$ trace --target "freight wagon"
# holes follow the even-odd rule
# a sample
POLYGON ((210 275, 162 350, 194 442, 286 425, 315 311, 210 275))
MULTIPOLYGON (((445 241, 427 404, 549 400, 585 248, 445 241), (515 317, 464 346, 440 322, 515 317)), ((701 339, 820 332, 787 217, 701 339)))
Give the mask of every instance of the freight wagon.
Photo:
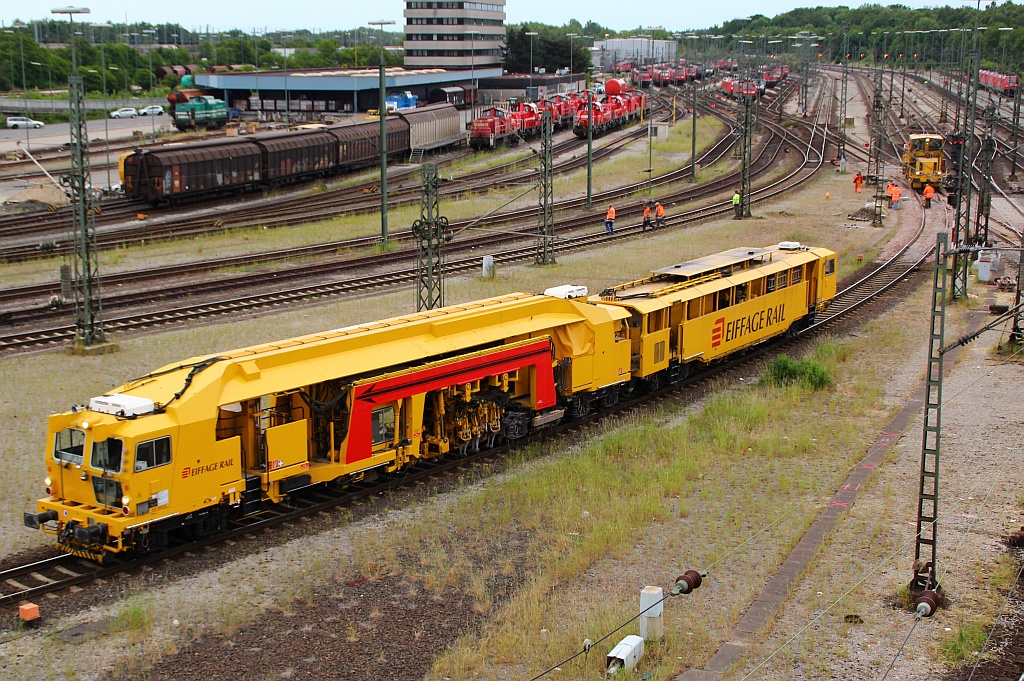
POLYGON ((169 546, 177 532, 192 538, 225 529, 231 517, 250 516, 307 488, 347 486, 376 471, 391 473, 443 455, 492 447, 610 406, 635 390, 653 391, 744 348, 807 326, 836 294, 836 254, 829 250, 784 243, 766 248, 739 248, 656 270, 644 278, 615 286, 587 299, 564 297, 565 286, 549 289, 550 296, 517 293, 190 359, 166 366, 50 418, 43 447, 45 496, 24 517, 24 525, 53 535, 60 551, 99 561, 118 555, 142 554, 169 546))
MULTIPOLYGON (((323 177, 374 164, 379 161, 379 125, 376 121, 264 134, 183 145, 172 145, 137 150, 121 158, 122 182, 127 197, 156 203, 253 189, 315 177, 323 177)), ((407 157, 413 148, 427 150, 464 143, 460 114, 450 105, 436 105, 396 113, 388 117, 386 124, 387 146, 390 158, 407 157)))

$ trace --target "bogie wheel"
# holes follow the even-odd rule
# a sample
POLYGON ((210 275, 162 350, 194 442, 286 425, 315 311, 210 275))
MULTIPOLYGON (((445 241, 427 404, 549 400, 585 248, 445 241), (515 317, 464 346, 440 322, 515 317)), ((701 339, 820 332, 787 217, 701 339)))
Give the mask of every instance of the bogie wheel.
POLYGON ((573 419, 581 419, 586 417, 590 410, 588 400, 578 398, 573 400, 570 405, 570 414, 573 419))

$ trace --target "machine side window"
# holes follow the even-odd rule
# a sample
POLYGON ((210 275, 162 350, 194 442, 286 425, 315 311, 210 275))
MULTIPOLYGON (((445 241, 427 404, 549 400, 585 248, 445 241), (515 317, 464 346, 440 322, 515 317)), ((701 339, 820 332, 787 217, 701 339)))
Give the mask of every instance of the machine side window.
POLYGON ((734 303, 738 304, 745 301, 747 298, 748 285, 745 283, 735 286, 735 292, 734 303))
POLYGON ((139 472, 163 465, 169 464, 171 460, 171 441, 170 437, 165 437, 154 440, 137 444, 134 471, 139 472))
POLYGON ((827 258, 825 265, 825 276, 829 275, 834 274, 835 270, 835 258, 827 258))
POLYGON ((787 287, 787 278, 788 272, 784 271, 777 274, 777 288, 780 289, 787 287))
POLYGON ((80 430, 71 428, 66 428, 59 432, 55 435, 54 454, 54 458, 61 461, 73 464, 82 464, 84 457, 85 432, 80 430))
POLYGON ((667 324, 668 309, 662 309, 650 313, 648 316, 647 332, 652 333, 666 328, 667 324))
POLYGON ((802 278, 802 267, 797 267, 792 270, 791 279, 791 284, 795 285, 801 282, 802 278))
POLYGON ((371 425, 372 441, 373 445, 389 443, 393 442, 395 430, 395 409, 391 406, 379 409, 373 411, 371 417, 371 425))
POLYGON ((773 274, 771 274, 766 276, 766 285, 765 289, 766 293, 771 293, 775 291, 776 287, 776 276, 773 274))
POLYGON ((96 469, 117 472, 121 471, 123 444, 121 440, 113 438, 109 438, 106 440, 93 443, 90 465, 96 469))
POLYGON ((691 320, 701 316, 701 299, 699 298, 688 301, 687 306, 687 320, 691 320))

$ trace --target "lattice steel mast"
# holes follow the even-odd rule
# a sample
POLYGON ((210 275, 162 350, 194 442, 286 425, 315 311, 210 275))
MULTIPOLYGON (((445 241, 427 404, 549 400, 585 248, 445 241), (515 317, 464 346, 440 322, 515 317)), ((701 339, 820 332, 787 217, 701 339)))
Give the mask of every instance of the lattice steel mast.
POLYGON ((67 7, 53 10, 53 14, 69 14, 72 70, 69 80, 70 133, 71 159, 70 172, 66 179, 71 195, 73 230, 73 292, 76 315, 76 345, 88 346, 105 341, 100 290, 99 265, 91 191, 90 167, 83 78, 78 72, 73 23, 73 15, 89 13, 87 8, 67 7))
POLYGON ((413 223, 412 230, 417 240, 417 311, 428 310, 444 306, 444 244, 451 240, 447 218, 440 216, 439 203, 439 179, 436 164, 427 163, 421 166, 421 217, 413 223))
POLYGON ((838 141, 836 157, 840 162, 845 158, 847 140, 846 125, 848 86, 849 34, 844 34, 842 57, 842 70, 839 101, 839 105, 838 128, 836 132, 838 141))
POLYGON ((920 470, 919 475, 919 493, 914 573, 910 586, 912 593, 939 588, 937 581, 936 563, 940 452, 941 448, 941 412, 942 400, 944 328, 947 287, 947 235, 943 230, 937 234, 936 251, 936 263, 933 285, 931 320, 920 470))
MULTIPOLYGON (((963 109, 963 117, 960 131, 963 137, 962 153, 957 164, 956 186, 952 194, 956 212, 953 233, 953 243, 954 247, 972 242, 971 204, 973 191, 971 176, 975 153, 974 131, 976 127, 978 84, 978 75, 980 59, 976 25, 971 51, 968 56, 967 69, 968 76, 966 98, 963 109)), ((951 297, 958 300, 967 296, 968 280, 971 254, 967 252, 959 252, 954 249, 951 297)))
POLYGON ((800 70, 801 74, 801 78, 799 87, 798 108, 800 115, 806 117, 808 110, 808 93, 810 82, 810 78, 811 64, 809 56, 809 44, 812 39, 809 35, 802 45, 800 70))
POLYGON ((979 193, 973 234, 970 240, 971 245, 988 245, 989 225, 992 195, 992 176, 996 150, 995 130, 997 111, 995 106, 989 105, 985 112, 985 131, 980 150, 979 157, 981 178, 979 184, 979 193))
POLYGON ((542 147, 540 155, 539 206, 536 253, 535 262, 539 265, 555 264, 554 241, 554 229, 553 210, 554 206, 553 191, 553 122, 550 110, 544 110, 542 118, 542 147))
POLYGON ((751 182, 752 148, 755 108, 758 92, 758 86, 755 79, 740 81, 739 86, 743 110, 740 145, 741 157, 740 217, 751 217, 751 182))
POLYGON ((883 73, 882 69, 875 69, 874 74, 874 88, 872 104, 872 116, 871 121, 872 131, 869 154, 868 173, 868 180, 875 182, 875 189, 872 226, 880 226, 884 225, 882 205, 885 198, 884 185, 884 163, 883 150, 887 137, 885 119, 885 105, 883 91, 883 73))
POLYGON ((1018 181, 1017 171, 1018 165, 1018 146, 1020 142, 1019 132, 1021 108, 1021 87, 1018 87, 1015 91, 1013 102, 1013 108, 1011 134, 1009 143, 1011 167, 1007 180, 1014 182, 1018 181))

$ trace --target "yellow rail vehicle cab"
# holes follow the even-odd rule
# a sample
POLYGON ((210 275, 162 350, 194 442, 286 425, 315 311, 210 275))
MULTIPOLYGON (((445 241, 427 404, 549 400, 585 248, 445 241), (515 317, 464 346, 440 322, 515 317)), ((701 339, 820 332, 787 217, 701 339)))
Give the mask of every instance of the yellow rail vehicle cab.
POLYGON ((939 187, 946 174, 946 160, 944 150, 944 139, 942 135, 932 134, 911 134, 905 149, 902 160, 904 174, 913 189, 921 189, 927 184, 931 184, 935 187, 939 187))
POLYGON ((709 363, 766 339, 803 328, 813 322, 816 313, 824 310, 836 291, 836 255, 827 249, 805 247, 793 242, 783 242, 774 248, 740 248, 657 270, 649 277, 608 289, 592 299, 621 306, 630 311, 631 367, 635 377, 657 386, 687 373, 690 362, 709 363))
POLYGON ((222 529, 230 515, 249 514, 306 486, 357 479, 376 467, 390 472, 418 459, 495 444, 499 438, 513 440, 563 418, 562 400, 580 390, 600 396, 630 381, 626 313, 618 307, 583 303, 541 295, 511 295, 186 361, 157 370, 79 408, 50 418, 46 459, 48 496, 37 503, 37 513, 26 513, 25 524, 55 534, 61 550, 98 560, 110 553, 156 549, 166 545, 169 532, 184 531, 193 537, 222 529))

